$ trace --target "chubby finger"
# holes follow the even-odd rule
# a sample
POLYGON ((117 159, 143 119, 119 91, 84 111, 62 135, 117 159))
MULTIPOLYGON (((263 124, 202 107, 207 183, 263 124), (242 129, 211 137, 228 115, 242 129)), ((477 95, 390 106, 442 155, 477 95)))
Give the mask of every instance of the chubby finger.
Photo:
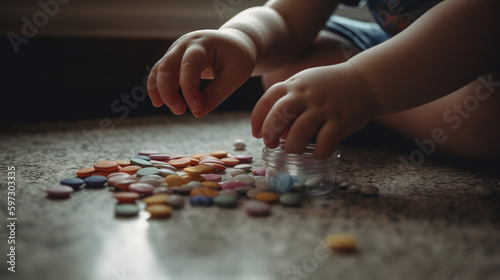
POLYGON ((268 89, 263 95, 257 102, 253 110, 251 115, 251 119, 252 133, 254 137, 259 138, 263 138, 262 131, 262 127, 265 120, 269 112, 275 103, 287 93, 286 88, 283 83, 277 83, 268 89))
POLYGON ((285 145, 285 152, 291 153, 300 154, 304 152, 311 139, 316 135, 325 122, 321 114, 313 110, 307 110, 299 115, 293 123, 290 128, 287 135, 285 145))
POLYGON ((330 120, 325 123, 320 130, 317 135, 316 144, 314 155, 319 158, 327 158, 333 154, 338 147, 341 140, 346 136, 346 132, 344 128, 336 121, 330 120))
POLYGON ((157 107, 161 107, 164 103, 159 94, 157 86, 158 65, 158 63, 156 63, 151 70, 151 71, 148 77, 147 84, 147 91, 153 106, 157 107))
POLYGON ((157 63, 158 73, 156 77, 157 83, 157 89, 161 98, 174 114, 183 114, 186 109, 186 104, 178 92, 179 84, 179 77, 180 65, 184 50, 178 46, 177 48, 173 48, 157 63))
POLYGON ((215 79, 211 81, 201 95, 202 101, 204 105, 203 109, 198 111, 194 116, 201 117, 207 114, 217 107, 221 103, 236 90, 247 80, 251 73, 242 73, 237 69, 233 69, 230 67, 223 67, 223 70, 215 74, 215 79))
POLYGON ((267 147, 275 148, 279 145, 279 141, 280 137, 285 131, 287 127, 291 125, 294 121, 305 109, 305 105, 304 103, 289 95, 286 95, 277 101, 272 107, 264 121, 261 132, 263 137, 264 143, 267 147))
POLYGON ((204 106, 201 94, 199 89, 201 76, 208 64, 208 55, 206 50, 200 45, 195 44, 188 47, 185 52, 181 62, 180 75, 180 83, 185 100, 193 114, 198 114, 198 112, 203 111, 204 106))

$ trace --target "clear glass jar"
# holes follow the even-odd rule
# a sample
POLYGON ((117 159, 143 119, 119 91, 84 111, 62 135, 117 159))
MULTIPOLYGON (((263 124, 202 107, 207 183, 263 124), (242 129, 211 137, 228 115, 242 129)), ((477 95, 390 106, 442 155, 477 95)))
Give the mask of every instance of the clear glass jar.
POLYGON ((336 169, 340 162, 340 152, 336 151, 333 155, 326 159, 319 159, 313 156, 315 145, 310 143, 303 154, 292 154, 284 152, 284 141, 282 141, 279 147, 275 149, 264 148, 262 157, 266 165, 266 176, 272 191, 280 193, 287 192, 297 192, 312 195, 321 195, 330 192, 334 187, 336 180, 336 169))

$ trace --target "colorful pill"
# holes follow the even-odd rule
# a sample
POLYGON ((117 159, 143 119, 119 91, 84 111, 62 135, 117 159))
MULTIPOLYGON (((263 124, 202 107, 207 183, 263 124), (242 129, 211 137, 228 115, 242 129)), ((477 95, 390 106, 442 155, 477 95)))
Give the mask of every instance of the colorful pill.
POLYGON ((191 160, 187 158, 180 158, 178 159, 173 159, 168 161, 168 165, 169 164, 177 168, 181 168, 189 166, 191 164, 191 160))
POLYGON ((129 190, 136 193, 144 195, 150 195, 154 191, 154 187, 148 184, 139 182, 137 182, 129 185, 129 190))
POLYGON ((169 197, 169 195, 167 194, 156 194, 151 196, 150 196, 143 199, 142 200, 146 205, 161 204, 166 204, 167 200, 169 197))
POLYGON ((136 174, 137 171, 141 169, 142 169, 142 167, 137 165, 130 165, 119 169, 119 172, 126 173, 132 175, 136 174))
POLYGON ((214 201, 214 204, 220 207, 227 208, 233 208, 237 206, 238 204, 238 198, 234 196, 230 195, 220 195, 216 197, 215 197, 213 201, 214 201))
POLYGON ((85 186, 88 188, 103 188, 107 182, 107 178, 105 176, 97 175, 93 175, 84 179, 85 186))
POLYGON ((80 178, 76 178, 66 178, 61 180, 59 184, 69 186, 73 188, 73 190, 80 190, 84 184, 84 181, 80 178))
POLYGON ((204 196, 213 198, 218 196, 219 194, 220 193, 216 190, 212 188, 204 187, 206 188, 194 188, 190 193, 191 196, 204 196))
POLYGON ((278 194, 271 192, 260 192, 262 193, 258 193, 255 197, 255 199, 269 203, 274 203, 278 201, 280 196, 278 194))
POLYGON ((114 196, 118 201, 120 203, 135 203, 136 200, 140 198, 140 196, 138 193, 132 192, 118 192, 114 194, 114 196))
POLYGON ((135 204, 126 203, 124 204, 119 204, 115 205, 114 211, 116 216, 126 217, 137 216, 139 212, 139 207, 135 204))
POLYGON ((130 160, 131 165, 134 165, 139 166, 144 168, 147 167, 153 167, 153 165, 150 161, 135 157, 132 157, 130 160))
POLYGON ((156 219, 161 218, 165 218, 169 217, 172 213, 173 211, 172 207, 167 205, 161 204, 154 204, 146 207, 145 210, 151 214, 150 218, 156 219))
POLYGON ((192 205, 196 207, 207 207, 213 205, 213 198, 204 196, 191 196, 189 200, 191 205, 192 205))
POLYGON ((77 177, 83 178, 91 176, 92 174, 96 172, 96 171, 94 167, 89 167, 81 169, 76 172, 77 177))
POLYGON ((54 198, 66 198, 70 197, 74 190, 72 187, 64 185, 56 185, 49 187, 46 191, 49 197, 54 198))
POLYGON ((119 167, 117 163, 113 161, 106 160, 104 161, 100 161, 95 163, 93 166, 94 167, 96 171, 113 171, 113 172, 119 169, 119 167))
POLYGON ((269 204, 261 201, 253 200, 245 201, 244 208, 246 212, 249 216, 258 217, 268 216, 270 213, 271 208, 269 204))
POLYGON ((356 238, 352 235, 343 233, 338 233, 340 234, 331 234, 327 236, 326 241, 327 244, 331 249, 342 252, 347 252, 356 250, 357 244, 356 238))
POLYGON ((235 189, 239 187, 245 186, 245 183, 233 181, 228 181, 221 184, 221 186, 222 189, 235 189))

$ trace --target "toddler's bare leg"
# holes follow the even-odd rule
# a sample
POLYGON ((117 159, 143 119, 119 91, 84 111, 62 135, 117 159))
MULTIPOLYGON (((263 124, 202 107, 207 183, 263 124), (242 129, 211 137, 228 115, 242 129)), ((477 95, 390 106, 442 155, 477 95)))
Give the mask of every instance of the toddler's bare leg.
POLYGON ((470 159, 482 159, 500 155, 500 75, 490 73, 481 77, 477 80, 444 97, 424 105, 396 114, 378 117, 377 122, 405 136, 422 144, 427 153, 433 149, 440 152, 470 159))

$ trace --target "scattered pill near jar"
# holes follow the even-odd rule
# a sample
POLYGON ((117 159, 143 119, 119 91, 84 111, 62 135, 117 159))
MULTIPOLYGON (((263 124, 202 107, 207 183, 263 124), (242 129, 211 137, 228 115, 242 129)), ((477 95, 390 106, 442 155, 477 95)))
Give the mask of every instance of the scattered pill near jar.
POLYGON ((327 236, 326 241, 327 244, 332 250, 340 252, 352 252, 356 250, 357 248, 357 241, 355 237, 353 235, 344 233, 339 233, 335 234, 331 234, 327 236))

